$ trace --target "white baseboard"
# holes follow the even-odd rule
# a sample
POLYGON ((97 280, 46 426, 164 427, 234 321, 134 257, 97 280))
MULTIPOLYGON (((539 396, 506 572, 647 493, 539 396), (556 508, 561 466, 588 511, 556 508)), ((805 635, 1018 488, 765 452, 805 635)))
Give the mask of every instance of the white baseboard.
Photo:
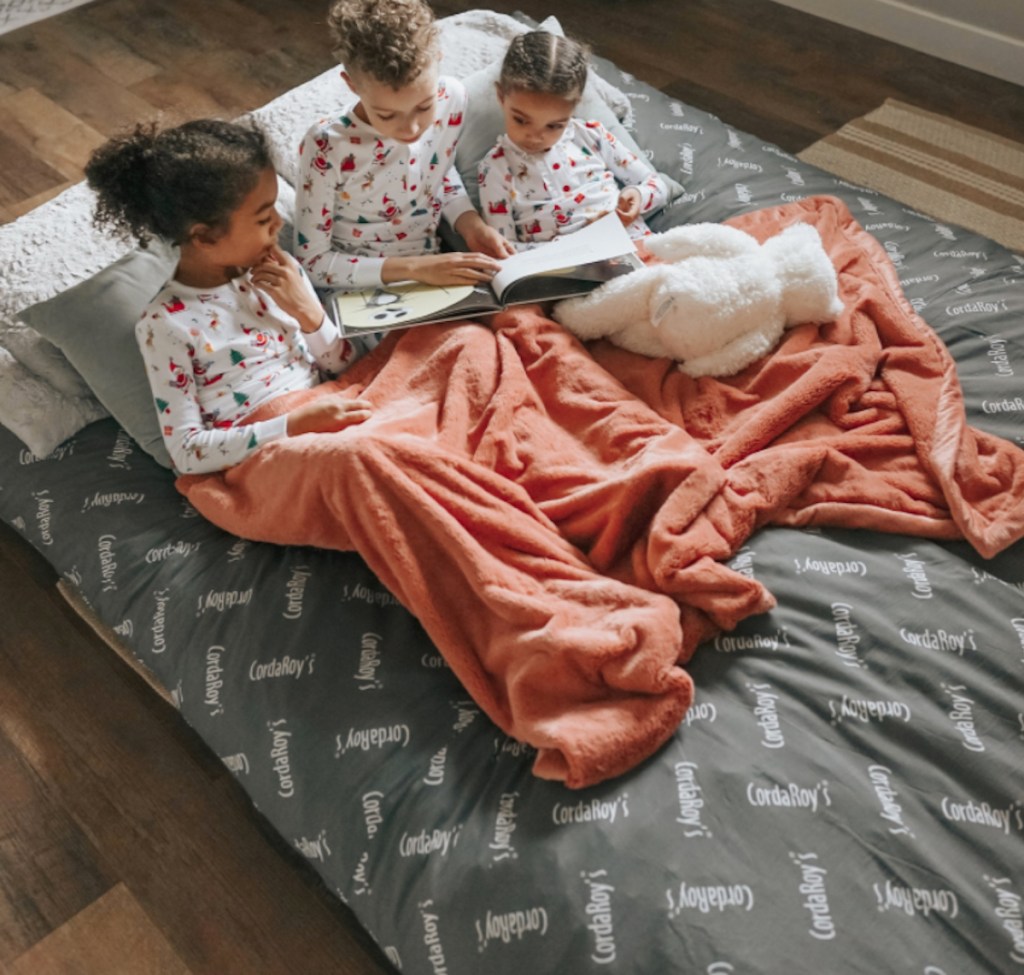
POLYGON ((785 5, 1002 79, 1024 87, 1024 24, 1019 37, 1002 34, 967 22, 946 17, 894 0, 859 0, 855 4, 845 0, 775 0, 785 5))

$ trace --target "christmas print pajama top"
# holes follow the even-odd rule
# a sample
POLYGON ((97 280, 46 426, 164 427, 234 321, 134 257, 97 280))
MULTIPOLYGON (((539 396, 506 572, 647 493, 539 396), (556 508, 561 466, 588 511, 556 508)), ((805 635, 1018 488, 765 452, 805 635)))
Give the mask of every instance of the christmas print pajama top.
POLYGON ((457 219, 473 207, 454 163, 454 151, 463 127, 467 98, 463 85, 455 79, 440 78, 434 122, 414 144, 381 138, 374 128, 355 115, 356 100, 335 119, 318 121, 308 132, 301 145, 296 208, 296 255, 318 288, 351 289, 381 286, 381 268, 386 257, 430 254, 439 251, 438 226, 442 215, 453 227, 457 219))
POLYGON ((642 215, 664 206, 668 200, 668 188, 663 180, 647 163, 621 143, 599 122, 572 118, 558 143, 544 153, 526 153, 502 133, 493 149, 481 161, 478 168, 481 215, 486 222, 519 248, 547 241, 579 229, 616 208, 621 189, 635 186, 641 193, 640 216, 627 228, 633 238, 650 234, 642 215))

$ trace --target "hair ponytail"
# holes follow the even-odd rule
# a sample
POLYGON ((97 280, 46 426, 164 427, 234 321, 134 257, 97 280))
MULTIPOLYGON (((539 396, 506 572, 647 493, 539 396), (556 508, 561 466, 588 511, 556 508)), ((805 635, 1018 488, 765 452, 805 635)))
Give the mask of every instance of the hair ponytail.
POLYGON ((154 235, 182 244, 198 223, 217 229, 226 226, 232 214, 272 161, 267 139, 260 128, 205 118, 159 132, 155 123, 139 124, 129 133, 110 139, 93 153, 85 169, 86 180, 97 196, 94 221, 122 237, 137 239, 143 247, 154 235))

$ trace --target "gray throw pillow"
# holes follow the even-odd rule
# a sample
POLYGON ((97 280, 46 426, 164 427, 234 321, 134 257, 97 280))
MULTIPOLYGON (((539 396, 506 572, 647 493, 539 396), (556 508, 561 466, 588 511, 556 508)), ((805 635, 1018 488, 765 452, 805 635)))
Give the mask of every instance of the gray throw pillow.
POLYGON ((19 313, 19 317, 60 349, 89 386, 95 396, 139 446, 164 467, 171 468, 171 462, 163 441, 148 379, 135 336, 134 327, 149 303, 172 275, 177 263, 177 249, 165 242, 153 240, 147 249, 133 250, 92 277, 19 313))

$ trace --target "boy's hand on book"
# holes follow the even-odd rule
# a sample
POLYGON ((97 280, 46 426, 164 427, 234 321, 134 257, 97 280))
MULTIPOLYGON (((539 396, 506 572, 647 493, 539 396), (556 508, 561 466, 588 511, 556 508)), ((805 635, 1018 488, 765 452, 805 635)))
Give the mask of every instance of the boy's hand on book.
POLYGON ((287 436, 297 436, 304 433, 321 433, 336 432, 349 426, 365 422, 372 414, 372 404, 365 400, 358 399, 350 400, 339 397, 332 396, 321 398, 292 410, 287 416, 287 436))
POLYGON ((464 239, 470 250, 488 255, 500 259, 510 256, 516 253, 515 247, 501 235, 499 231, 481 222, 470 227, 464 239))
POLYGON ((471 285, 488 282, 500 269, 500 264, 492 257, 482 253, 450 252, 409 258, 387 258, 382 268, 382 279, 385 283, 403 280, 413 280, 436 286, 471 285))
POLYGON ((626 187, 620 192, 616 212, 624 226, 628 226, 639 216, 642 203, 642 193, 635 187, 626 187))

